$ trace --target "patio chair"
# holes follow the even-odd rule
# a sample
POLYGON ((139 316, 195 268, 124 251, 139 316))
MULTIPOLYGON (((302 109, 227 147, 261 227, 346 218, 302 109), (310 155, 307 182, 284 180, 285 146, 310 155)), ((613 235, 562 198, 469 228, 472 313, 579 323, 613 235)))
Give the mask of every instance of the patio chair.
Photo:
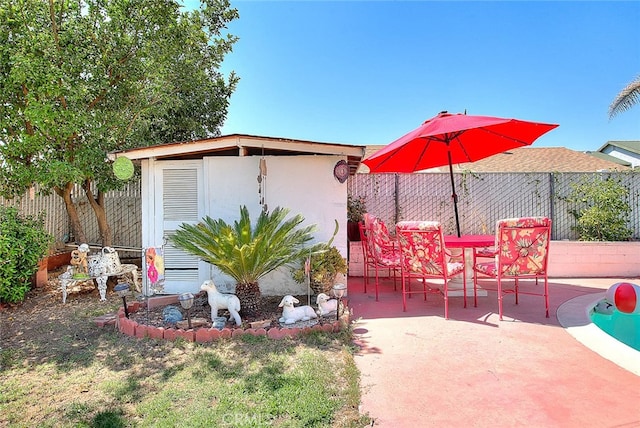
POLYGON ((379 269, 387 269, 389 278, 393 272, 394 290, 397 290, 397 277, 396 273, 400 271, 400 253, 396 242, 390 236, 387 228, 383 221, 376 217, 367 213, 364 215, 363 246, 366 252, 365 261, 365 293, 368 280, 369 267, 375 268, 375 284, 376 302, 379 298, 379 269))
MULTIPOLYGON (((499 319, 503 320, 503 295, 508 294, 515 294, 515 303, 518 304, 518 294, 544 296, 546 317, 549 318, 549 298, 547 262, 552 220, 545 217, 524 217, 498 220, 496 227, 496 252, 493 260, 486 262, 478 262, 474 253, 474 299, 476 294, 479 275, 496 279, 499 310, 499 319), (523 290, 518 281, 522 279, 536 279, 533 289, 527 288, 523 290), (544 280, 543 289, 538 291, 538 282, 540 278, 544 280), (505 285, 505 280, 513 280, 513 287, 505 285)), ((483 283, 483 288, 487 287, 483 283)))
POLYGON ((360 234, 362 251, 363 255, 363 266, 364 288, 364 293, 367 293, 367 288, 369 276, 369 267, 375 268, 373 256, 369 247, 368 241, 367 232, 364 222, 360 222, 358 225, 360 234))
MULTIPOLYGON (((473 257, 472 262, 472 266, 476 266, 478 263, 494 261, 497 251, 495 247, 477 247, 479 248, 474 248, 472 253, 473 257)), ((477 288, 474 281, 474 307, 477 307, 477 288)), ((474 279, 475 277, 475 270, 474 272, 474 279)))
POLYGON ((397 237, 401 254, 401 275, 403 299, 403 311, 406 311, 406 297, 414 293, 423 293, 426 301, 427 292, 440 292, 444 295, 445 319, 448 319, 448 283, 450 279, 462 273, 463 277, 464 304, 466 308, 466 278, 464 262, 450 262, 451 254, 446 250, 441 223, 433 221, 403 221, 396 225, 397 237), (426 279, 442 279, 444 283, 442 292, 439 287, 429 289, 426 279), (411 290, 411 279, 422 279, 422 290, 411 290))

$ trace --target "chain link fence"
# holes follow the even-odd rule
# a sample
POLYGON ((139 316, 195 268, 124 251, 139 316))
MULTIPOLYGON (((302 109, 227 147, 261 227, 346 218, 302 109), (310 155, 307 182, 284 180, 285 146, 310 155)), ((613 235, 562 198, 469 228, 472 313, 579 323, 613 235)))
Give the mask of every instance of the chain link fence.
MULTIPOLYGON (((628 200, 631 210, 628 226, 633 232, 633 239, 640 239, 640 173, 460 173, 454 174, 461 234, 494 234, 496 221, 503 218, 527 216, 547 216, 553 220, 553 240, 577 240, 575 229, 576 220, 570 211, 580 207, 566 201, 573 189, 572 185, 588 180, 611 178, 617 180, 629 190, 628 200)), ((348 181, 349 195, 365 197, 367 209, 390 225, 403 220, 425 219, 440 221, 448 234, 456 234, 454 207, 450 174, 446 173, 412 174, 357 174, 348 181)))
MULTIPOLYGON (((459 221, 462 234, 494 234, 496 220, 503 218, 526 216, 547 216, 553 219, 553 240, 576 240, 575 226, 577 222, 570 211, 580 207, 570 204, 567 200, 573 185, 584 180, 594 180, 612 177, 624 185, 629 191, 628 201, 631 209, 628 225, 633 232, 633 239, 640 240, 640 172, 606 173, 455 173, 454 178, 458 200, 459 221)), ((419 173, 415 174, 357 174, 348 179, 348 194, 365 197, 367 209, 390 225, 402 220, 426 219, 440 221, 448 234, 456 233, 451 181, 449 173, 419 173)), ((123 190, 108 192, 105 197, 107 217, 112 229, 114 246, 140 249, 142 233, 141 222, 141 185, 139 181, 127 183, 123 190)), ((20 198, 8 199, 0 198, 0 204, 17 207, 23 214, 36 215, 44 211, 46 228, 60 242, 74 242, 65 207, 61 197, 54 194, 42 196, 35 189, 20 198)), ((71 196, 77 205, 79 215, 90 243, 99 244, 101 240, 95 216, 81 188, 76 186, 71 196)))

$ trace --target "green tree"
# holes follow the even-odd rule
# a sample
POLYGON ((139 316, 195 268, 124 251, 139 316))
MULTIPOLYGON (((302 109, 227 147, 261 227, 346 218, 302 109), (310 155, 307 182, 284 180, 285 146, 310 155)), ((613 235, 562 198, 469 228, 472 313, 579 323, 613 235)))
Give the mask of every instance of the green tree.
POLYGON ((612 103, 609 108, 609 118, 611 119, 620 113, 628 110, 640 101, 640 74, 620 92, 612 103))
POLYGON ((288 209, 278 207, 270 213, 262 211, 253 228, 247 207, 243 205, 240 209, 240 219, 231 225, 221 219, 215 220, 207 216, 198 225, 182 224, 171 239, 175 246, 217 267, 236 281, 236 294, 240 301, 243 313, 247 315, 255 315, 258 310, 261 295, 258 280, 267 274, 283 266, 298 264, 302 257, 311 250, 305 245, 312 240, 315 226, 297 227, 305 220, 300 214, 287 219, 288 209))
POLYGON ((103 245, 110 245, 112 234, 105 214, 104 193, 123 185, 115 177, 106 158, 106 152, 166 142, 191 140, 219 135, 219 129, 226 117, 229 99, 238 81, 233 71, 227 78, 218 71, 225 54, 231 51, 236 38, 230 34, 222 35, 227 23, 238 17, 237 10, 230 8, 229 0, 202 0, 199 10, 184 11, 177 0, 48 0, 0 0, 0 193, 7 197, 19 196, 36 183, 44 193, 54 192, 63 198, 76 240, 87 242, 71 193, 76 184, 81 185, 97 219, 103 245))

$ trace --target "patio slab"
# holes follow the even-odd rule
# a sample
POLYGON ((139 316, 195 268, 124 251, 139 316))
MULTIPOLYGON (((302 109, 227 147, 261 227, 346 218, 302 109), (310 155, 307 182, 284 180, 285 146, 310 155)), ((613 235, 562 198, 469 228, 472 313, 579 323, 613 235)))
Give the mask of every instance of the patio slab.
POLYGON ((403 427, 591 427, 640 426, 640 408, 639 404, 640 377, 608 360, 579 342, 560 325, 556 315, 558 307, 574 297, 599 293, 623 279, 554 279, 550 281, 550 318, 545 318, 543 298, 535 296, 521 296, 520 305, 513 305, 513 296, 506 296, 504 305, 505 321, 498 321, 496 293, 491 291, 474 306, 471 298, 467 308, 463 308, 461 297, 449 298, 450 319, 445 321, 442 296, 429 295, 426 303, 418 294, 408 301, 407 313, 402 311, 401 293, 393 291, 393 281, 382 281, 378 303, 372 291, 364 295, 361 277, 349 277, 349 297, 354 321, 354 333, 360 349, 354 360, 361 373, 362 400, 360 409, 375 419, 374 427, 403 427))

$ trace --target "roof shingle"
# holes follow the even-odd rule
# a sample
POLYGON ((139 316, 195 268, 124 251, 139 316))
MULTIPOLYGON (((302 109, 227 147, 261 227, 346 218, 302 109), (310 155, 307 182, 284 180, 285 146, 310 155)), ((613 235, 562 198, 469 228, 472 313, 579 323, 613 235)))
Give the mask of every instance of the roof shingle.
MULTIPOLYGON (((465 171, 476 172, 593 172, 603 170, 629 170, 629 167, 581 152, 561 147, 541 147, 521 147, 474 162, 454 165, 454 171, 459 172, 465 171)), ((367 146, 365 158, 373 154, 384 146, 367 146)), ((424 172, 443 172, 448 171, 448 166, 430 169, 424 172)), ((368 167, 362 163, 358 172, 369 172, 368 167)))

